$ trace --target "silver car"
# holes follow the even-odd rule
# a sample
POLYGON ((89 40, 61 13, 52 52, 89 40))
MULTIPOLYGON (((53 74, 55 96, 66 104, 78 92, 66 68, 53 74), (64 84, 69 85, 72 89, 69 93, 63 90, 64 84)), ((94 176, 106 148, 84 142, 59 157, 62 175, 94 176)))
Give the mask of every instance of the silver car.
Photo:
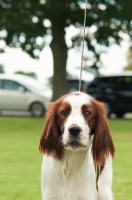
POLYGON ((34 79, 27 76, 15 74, 0 74, 0 111, 30 111, 32 115, 38 117, 42 116, 49 106, 49 99, 46 95, 46 93, 42 85, 41 85, 34 79))

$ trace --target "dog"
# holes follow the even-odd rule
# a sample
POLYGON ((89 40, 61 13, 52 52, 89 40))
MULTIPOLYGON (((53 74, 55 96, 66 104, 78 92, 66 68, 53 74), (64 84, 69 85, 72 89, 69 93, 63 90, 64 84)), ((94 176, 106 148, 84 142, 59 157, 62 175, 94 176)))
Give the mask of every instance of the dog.
POLYGON ((112 160, 114 156, 115 149, 110 131, 108 125, 106 113, 103 104, 93 98, 89 95, 81 92, 73 92, 63 96, 56 101, 52 103, 46 116, 46 123, 40 139, 39 150, 44 153, 44 157, 42 163, 41 182, 42 200, 113 200, 112 185, 112 160))

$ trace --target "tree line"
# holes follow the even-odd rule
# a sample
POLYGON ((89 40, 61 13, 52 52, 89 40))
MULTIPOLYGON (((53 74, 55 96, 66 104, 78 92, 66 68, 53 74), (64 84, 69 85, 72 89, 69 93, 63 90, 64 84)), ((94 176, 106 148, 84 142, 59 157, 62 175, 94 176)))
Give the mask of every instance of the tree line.
MULTIPOLYGON (((5 40, 7 45, 11 47, 20 47, 29 54, 33 57, 39 57, 39 51, 42 50, 46 43, 46 36, 50 34, 51 40, 50 46, 53 54, 54 66, 53 89, 53 100, 54 100, 66 93, 66 77, 67 53, 69 48, 76 47, 80 46, 82 41, 82 36, 81 32, 72 38, 72 45, 68 46, 65 39, 66 29, 72 25, 78 29, 82 29, 83 23, 85 4, 85 0, 38 0, 40 1, 32 0, 25 0, 21 1, 11 0, 4 0, 0 2, 0 31, 5 34, 0 34, 1 39, 5 40)), ((130 39, 132 38, 132 14, 131 10, 132 6, 132 0, 89 0, 87 7, 86 36, 86 42, 88 47, 88 51, 92 52, 94 58, 91 67, 98 69, 101 65, 100 58, 102 51, 101 47, 105 46, 109 46, 114 43, 120 44, 122 40, 121 32, 125 33, 129 35, 130 39), (89 31, 94 27, 94 32, 89 31), (98 45, 101 48, 97 48, 98 45)))

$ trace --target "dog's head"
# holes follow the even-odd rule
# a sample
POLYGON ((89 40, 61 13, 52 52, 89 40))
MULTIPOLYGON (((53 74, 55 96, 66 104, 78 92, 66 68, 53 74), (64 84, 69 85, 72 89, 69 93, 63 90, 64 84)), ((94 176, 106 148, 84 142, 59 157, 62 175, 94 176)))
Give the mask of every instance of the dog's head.
POLYGON ((107 118, 103 104, 95 100, 90 96, 84 93, 80 92, 73 92, 62 97, 55 102, 52 103, 50 108, 47 113, 46 122, 40 141, 40 151, 44 152, 44 153, 52 156, 56 159, 60 160, 63 158, 65 150, 70 151, 83 151, 88 149, 92 144, 92 152, 94 161, 96 165, 100 165, 105 162, 106 157, 110 154, 113 156, 115 150, 112 139, 107 122, 107 118))

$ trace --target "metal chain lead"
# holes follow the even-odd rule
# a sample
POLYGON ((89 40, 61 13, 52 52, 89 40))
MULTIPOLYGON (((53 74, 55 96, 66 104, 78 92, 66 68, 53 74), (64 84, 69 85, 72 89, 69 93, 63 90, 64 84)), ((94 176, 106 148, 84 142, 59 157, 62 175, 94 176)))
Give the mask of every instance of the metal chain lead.
POLYGON ((79 85, 79 91, 81 91, 81 87, 82 75, 83 61, 84 52, 84 48, 85 34, 86 21, 87 9, 87 0, 86 1, 85 7, 84 20, 84 30, 82 44, 82 49, 81 62, 80 74, 79 85))

